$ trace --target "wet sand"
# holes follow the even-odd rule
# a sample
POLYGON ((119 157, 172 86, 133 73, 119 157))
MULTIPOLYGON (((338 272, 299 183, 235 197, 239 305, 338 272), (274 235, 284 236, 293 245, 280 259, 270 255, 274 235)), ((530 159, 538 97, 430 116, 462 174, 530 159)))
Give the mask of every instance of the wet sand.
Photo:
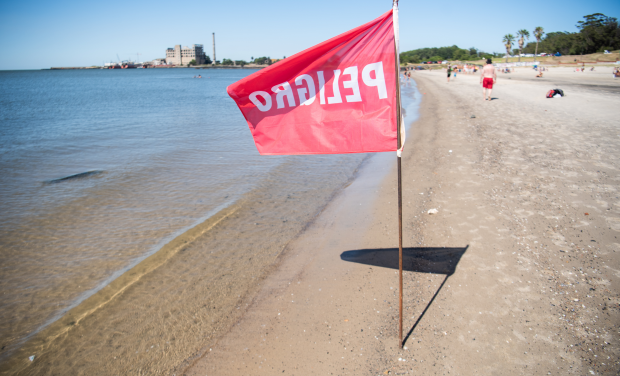
POLYGON ((403 158, 403 179, 405 267, 405 349, 398 350, 398 300, 395 249, 397 242, 395 160, 384 165, 368 165, 357 180, 343 191, 289 247, 279 268, 262 283, 246 312, 230 331, 183 371, 186 375, 439 374, 618 374, 619 345, 620 215, 618 192, 619 178, 620 130, 617 123, 618 83, 602 76, 590 80, 561 69, 552 69, 543 81, 535 79, 531 71, 520 70, 508 77, 501 74, 491 102, 483 102, 477 76, 460 76, 448 85, 442 72, 416 72, 414 76, 423 95, 420 118, 413 126, 403 158), (545 99, 545 93, 560 83, 567 96, 560 99, 545 99), (391 171, 378 185, 371 176, 385 167, 391 171), (439 210, 437 215, 426 214, 431 207, 439 210))
POLYGON ((131 374, 172 374, 203 353, 205 347, 222 336, 242 314, 254 295, 259 282, 272 271, 286 246, 322 209, 331 199, 334 193, 355 176, 355 166, 365 158, 361 153, 337 159, 329 158, 323 162, 324 170, 308 169, 299 175, 299 166, 304 166, 296 157, 278 166, 239 201, 221 210, 204 222, 179 235, 160 249, 71 310, 59 319, 32 337, 6 360, 0 362, 0 374, 82 374, 86 375, 131 374), (36 356, 34 362, 27 360, 32 355, 36 356))

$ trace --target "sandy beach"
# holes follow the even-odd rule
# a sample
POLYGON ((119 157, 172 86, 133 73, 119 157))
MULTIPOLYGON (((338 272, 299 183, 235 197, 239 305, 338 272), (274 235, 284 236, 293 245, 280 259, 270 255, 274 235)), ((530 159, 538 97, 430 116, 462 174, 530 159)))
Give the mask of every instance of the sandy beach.
MULTIPOLYGON (((385 152, 366 160, 354 175, 334 170, 347 184, 332 197, 329 188, 321 191, 290 187, 296 194, 274 198, 264 186, 247 202, 233 205, 168 245, 90 300, 30 341, 1 370, 3 374, 53 375, 57 374, 218 375, 552 374, 617 374, 620 370, 620 290, 620 207, 619 190, 620 130, 618 126, 620 79, 611 79, 611 68, 598 66, 595 72, 576 73, 570 68, 552 68, 539 80, 532 69, 519 69, 513 74, 500 74, 490 102, 483 100, 478 75, 461 75, 447 84, 444 71, 412 73, 422 97, 419 119, 411 125, 403 157, 404 315, 405 348, 398 349, 398 253, 396 155, 385 152), (545 99, 547 90, 563 88, 565 98, 545 99), (291 206, 291 202, 327 202, 320 207, 291 206), (206 275, 207 268, 221 273, 206 275), (26 358, 36 353, 34 363, 26 358)), ((309 186, 313 177, 299 184, 309 186)))
POLYGON ((286 375, 481 374, 616 374, 620 368, 618 347, 620 255, 620 215, 618 198, 620 141, 617 118, 620 101, 620 81, 611 79, 611 68, 598 68, 596 72, 575 73, 569 68, 553 68, 539 80, 530 68, 499 76, 491 103, 483 101, 477 76, 460 75, 447 85, 443 72, 417 72, 413 75, 423 95, 420 118, 410 132, 403 159, 403 180, 405 267, 405 349, 398 350, 397 238, 395 157, 382 159, 388 163, 367 163, 357 180, 341 192, 303 234, 290 244, 278 269, 265 280, 243 316, 226 335, 189 363, 184 375, 286 375), (545 99, 545 92, 559 86, 567 95, 560 99, 545 99), (385 168, 390 171, 379 183, 371 177, 383 174, 385 168), (426 214, 432 208, 439 210, 437 215, 426 214))

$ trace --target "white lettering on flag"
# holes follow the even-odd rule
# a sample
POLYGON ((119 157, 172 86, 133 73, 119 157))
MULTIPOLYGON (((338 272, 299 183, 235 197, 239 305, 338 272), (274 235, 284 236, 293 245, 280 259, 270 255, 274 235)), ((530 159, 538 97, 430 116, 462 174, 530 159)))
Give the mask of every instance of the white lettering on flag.
POLYGON ((356 66, 352 66, 345 69, 343 75, 350 75, 351 79, 350 81, 343 81, 344 88, 349 88, 353 90, 353 94, 345 97, 348 102, 360 102, 362 101, 359 88, 358 79, 358 70, 356 66))
POLYGON ((383 99, 387 98, 387 92, 385 80, 383 70, 383 65, 381 61, 380 62, 374 63, 369 64, 364 67, 362 73, 362 79, 364 83, 368 86, 376 86, 378 89, 379 99, 383 99), (375 72, 375 79, 371 78, 370 74, 371 70, 375 72))
POLYGON ((280 84, 273 86, 271 90, 276 94, 276 101, 278 109, 284 108, 284 104, 283 97, 286 96, 288 101, 289 107, 295 107, 295 100, 293 92, 289 83, 285 82, 280 84))
MULTIPOLYGON (((384 99, 388 98, 386 85, 383 68, 383 64, 380 60, 379 62, 366 65, 362 71, 362 82, 369 87, 376 87, 378 92, 378 99, 384 99)), ((308 106, 314 103, 316 99, 316 90, 314 78, 309 74, 303 74, 295 78, 295 84, 297 87, 297 93, 300 105, 308 106)), ((342 84, 345 89, 352 89, 352 94, 345 96, 346 102, 362 102, 361 94, 359 84, 359 74, 357 66, 353 66, 344 68, 342 84), (349 80, 344 79, 345 75, 349 76, 349 80)), ((288 82, 284 82, 274 86, 271 89, 276 96, 277 109, 285 108, 284 97, 288 103, 288 107, 296 107, 294 91, 288 82)), ((249 99, 261 112, 269 111, 272 107, 272 99, 269 93, 262 91, 257 91, 250 94, 249 99), (266 104, 264 104, 257 98, 260 96, 266 104)), ((327 104, 334 104, 343 103, 342 96, 340 92, 339 82, 341 75, 341 70, 334 70, 334 77, 332 85, 333 96, 327 98, 327 104)), ((325 79, 323 71, 316 71, 319 88, 319 104, 326 104, 325 91, 325 79)))
POLYGON ((333 91, 333 97, 329 97, 327 98, 328 104, 341 103, 342 103, 342 99, 340 94, 338 81, 340 76, 341 72, 340 70, 334 70, 333 91))
POLYGON ((271 109, 272 103, 271 97, 268 92, 261 91, 252 92, 249 96, 250 101, 262 112, 265 112, 271 109), (261 96, 266 103, 264 104, 257 99, 257 96, 261 96))
POLYGON ((325 85, 325 81, 323 71, 318 71, 317 73, 319 85, 320 103, 321 104, 325 104, 325 91, 324 87, 325 85))
POLYGON ((299 97, 300 105, 310 105, 315 101, 316 97, 316 93, 315 89, 314 82, 311 76, 307 74, 304 74, 299 76, 295 79, 295 83, 298 87, 302 85, 302 81, 306 81, 307 88, 298 88, 297 91, 299 97), (308 93, 310 97, 306 97, 306 93, 308 93))

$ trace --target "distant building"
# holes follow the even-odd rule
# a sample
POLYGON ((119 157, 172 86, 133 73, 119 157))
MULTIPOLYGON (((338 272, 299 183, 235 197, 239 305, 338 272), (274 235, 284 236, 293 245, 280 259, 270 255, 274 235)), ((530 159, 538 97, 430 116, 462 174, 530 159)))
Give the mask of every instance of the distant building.
POLYGON ((166 65, 166 60, 167 59, 163 58, 152 59, 152 65, 166 65))
POLYGON ((181 47, 181 45, 177 45, 173 48, 168 48, 166 51, 166 58, 165 60, 167 64, 178 65, 185 65, 189 64, 192 60, 196 60, 196 64, 205 64, 205 55, 202 44, 195 44, 190 47, 181 47))

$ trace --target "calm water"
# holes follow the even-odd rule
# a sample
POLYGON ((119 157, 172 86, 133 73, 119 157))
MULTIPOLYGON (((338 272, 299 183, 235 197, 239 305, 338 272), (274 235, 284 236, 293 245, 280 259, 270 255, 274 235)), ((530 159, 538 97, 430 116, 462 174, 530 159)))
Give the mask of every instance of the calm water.
POLYGON ((278 182, 288 189, 298 183, 308 190, 308 175, 317 187, 336 189, 350 177, 366 155, 292 156, 259 157, 244 119, 225 91, 226 86, 254 72, 244 70, 147 69, 143 70, 31 71, 0 72, 0 278, 0 359, 51 322, 180 234, 265 184, 277 193, 278 182), (295 165, 296 176, 290 176, 291 165, 295 165), (61 180, 87 171, 92 173, 61 180), (200 73, 203 79, 191 78, 200 73))

